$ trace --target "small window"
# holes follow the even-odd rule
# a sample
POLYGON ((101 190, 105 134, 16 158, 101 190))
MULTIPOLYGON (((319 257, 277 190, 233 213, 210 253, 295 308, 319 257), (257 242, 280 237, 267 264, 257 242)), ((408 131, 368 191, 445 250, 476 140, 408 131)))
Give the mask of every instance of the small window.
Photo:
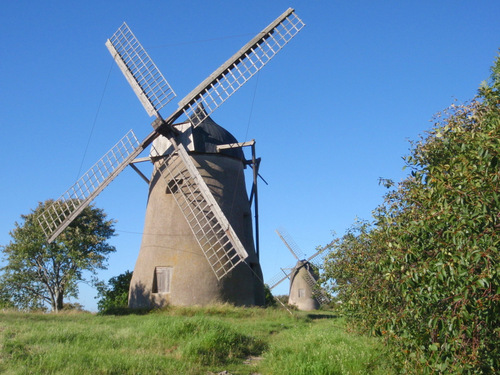
POLYGON ((172 271, 172 267, 156 267, 155 272, 153 284, 153 293, 170 293, 171 281, 172 271))
POLYGON ((298 292, 298 298, 304 298, 305 296, 305 289, 300 289, 299 287, 298 292))

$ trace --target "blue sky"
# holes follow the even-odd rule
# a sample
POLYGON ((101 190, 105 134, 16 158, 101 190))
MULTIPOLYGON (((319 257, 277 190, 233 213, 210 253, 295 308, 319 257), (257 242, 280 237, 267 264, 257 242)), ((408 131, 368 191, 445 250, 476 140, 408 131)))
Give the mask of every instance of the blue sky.
MULTIPOLYGON (((241 141, 255 139, 258 154, 262 159, 260 172, 269 184, 259 186, 262 269, 267 279, 295 261, 273 230, 283 226, 307 255, 332 240, 332 231, 342 234, 357 217, 369 219, 374 208, 383 201, 384 188, 377 185, 379 177, 401 180, 404 176, 402 156, 408 154, 409 142, 432 126, 432 116, 455 101, 463 102, 475 96, 479 84, 489 76, 489 69, 500 46, 500 2, 496 1, 250 1, 65 1, 4 1, 0 15, 0 88, 3 176, 0 186, 0 245, 6 245, 15 222, 41 201, 59 196, 131 128, 141 139, 151 131, 150 120, 103 44, 125 20, 179 96, 161 112, 168 117, 178 101, 258 32, 291 6, 307 25, 264 69, 211 116, 241 141)), ((116 220, 117 236, 110 241, 118 250, 110 257, 109 268, 98 275, 106 280, 134 267, 141 241, 148 186, 128 167, 94 202, 116 220)), ((82 284, 80 302, 93 311, 95 307, 94 290, 82 284)), ((285 284, 277 293, 287 293, 285 284)))

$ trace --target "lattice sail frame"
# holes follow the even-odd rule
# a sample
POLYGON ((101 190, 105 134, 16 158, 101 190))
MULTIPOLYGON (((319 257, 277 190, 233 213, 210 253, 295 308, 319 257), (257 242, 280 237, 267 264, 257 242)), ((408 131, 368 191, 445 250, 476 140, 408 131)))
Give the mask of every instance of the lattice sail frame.
POLYGON ((144 149, 139 142, 131 129, 125 136, 121 139, 98 161, 71 187, 41 213, 37 218, 39 223, 47 237, 49 243, 53 241, 102 190, 144 149))
POLYGON ((276 228, 276 232, 280 238, 292 254, 297 260, 304 259, 305 259, 305 255, 289 234, 283 228, 277 229, 276 228))
POLYGON ((305 266, 307 272, 304 276, 304 281, 308 284, 311 289, 314 298, 321 304, 326 304, 331 301, 330 300, 326 294, 320 286, 317 279, 316 279, 307 266, 305 266))
POLYGON ((222 278, 247 258, 248 254, 209 189, 184 147, 180 143, 176 152, 169 155, 159 166, 159 170, 188 224, 201 249, 218 280, 222 278))
POLYGON ((273 289, 280 284, 285 280, 290 278, 292 272, 291 271, 285 272, 285 269, 289 269, 292 270, 295 268, 291 266, 291 267, 282 268, 281 270, 282 272, 276 274, 269 279, 267 283, 271 291, 273 289))
POLYGON ((139 99, 150 116, 158 116, 158 111, 172 100, 176 95, 171 87, 149 56, 125 22, 124 22, 111 38, 107 40, 106 45, 112 56, 139 99))
POLYGON ((290 8, 249 42, 181 101, 179 106, 187 117, 191 119, 193 126, 197 126, 212 113, 277 54, 305 25, 299 17, 295 14, 294 9, 290 8), (205 108, 206 114, 201 116, 195 110, 201 105, 205 108))
MULTIPOLYGON (((321 287, 318 282, 315 278, 310 272, 309 268, 306 268, 307 272, 307 276, 305 276, 305 280, 309 285, 312 289, 314 298, 321 304, 326 304, 330 302, 330 299, 325 292, 321 287)), ((328 253, 327 249, 329 248, 330 244, 329 244, 317 250, 317 252, 307 259, 307 263, 319 269, 320 265, 318 264, 323 264, 325 258, 328 253)))

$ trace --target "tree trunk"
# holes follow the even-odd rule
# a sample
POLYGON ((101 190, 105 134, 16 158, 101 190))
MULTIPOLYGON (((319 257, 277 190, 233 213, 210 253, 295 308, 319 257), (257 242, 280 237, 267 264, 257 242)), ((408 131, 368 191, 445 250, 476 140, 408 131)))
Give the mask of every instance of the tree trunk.
POLYGON ((57 302, 56 300, 57 306, 57 311, 59 311, 63 309, 63 299, 64 293, 60 292, 57 297, 57 302))
POLYGON ((52 298, 52 308, 53 312, 58 313, 59 311, 63 309, 63 304, 64 306, 63 299, 64 293, 59 291, 58 290, 52 298))

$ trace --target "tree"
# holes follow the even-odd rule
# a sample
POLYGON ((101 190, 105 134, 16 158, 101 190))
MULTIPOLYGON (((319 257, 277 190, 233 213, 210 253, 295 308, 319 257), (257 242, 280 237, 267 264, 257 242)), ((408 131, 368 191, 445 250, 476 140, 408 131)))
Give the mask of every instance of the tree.
POLYGON ((24 309, 38 308, 48 303, 56 313, 63 308, 65 297, 78 297, 78 282, 86 281, 83 275, 85 270, 95 275, 98 269, 105 269, 108 255, 116 249, 106 242, 114 233, 114 220, 106 220, 106 215, 103 210, 90 206, 86 207, 78 217, 59 235, 55 241, 49 244, 36 218, 53 201, 49 200, 38 205, 29 215, 21 215, 22 222, 16 222, 14 230, 10 232, 11 242, 1 248, 7 265, 1 269, 0 283, 10 296, 13 303, 18 307, 24 309))
POLYGON ((478 97, 465 105, 454 105, 435 117, 434 127, 417 142, 412 143, 411 154, 404 159, 411 174, 395 188, 387 193, 383 204, 375 210, 373 223, 356 227, 338 240, 330 257, 326 271, 330 278, 335 280, 333 288, 343 300, 342 309, 353 321, 360 322, 373 332, 383 335, 396 345, 407 372, 490 374, 499 371, 500 311, 500 140, 500 58, 496 58, 490 81, 481 86, 478 97))
POLYGON ((100 313, 112 313, 128 307, 128 302, 129 288, 133 272, 127 270, 123 274, 110 278, 107 285, 102 283, 97 286, 98 294, 96 298, 101 298, 98 302, 98 309, 100 313))

